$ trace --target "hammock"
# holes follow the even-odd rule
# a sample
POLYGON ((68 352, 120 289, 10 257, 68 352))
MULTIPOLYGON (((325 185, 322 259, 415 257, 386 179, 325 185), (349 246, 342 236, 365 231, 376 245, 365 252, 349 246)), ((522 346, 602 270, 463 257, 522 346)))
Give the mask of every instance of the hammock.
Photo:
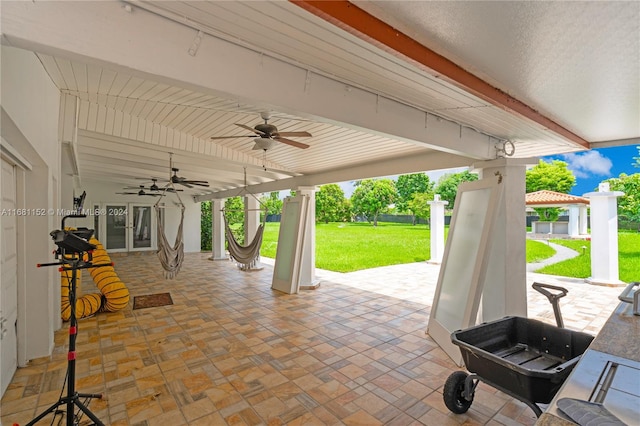
POLYGON ((229 254, 231 259, 235 261, 238 266, 241 270, 249 270, 258 265, 260 258, 259 253, 263 238, 264 224, 262 222, 256 231, 253 239, 249 245, 243 246, 237 242, 229 226, 226 216, 223 214, 225 226, 225 231, 229 254))
POLYGON ((184 258, 183 225, 185 207, 178 195, 175 191, 181 206, 181 215, 180 224, 176 236, 174 245, 171 246, 166 237, 161 218, 161 210, 158 204, 162 196, 154 206, 157 218, 158 249, 157 251, 158 257, 164 269, 164 275, 165 279, 174 279, 180 271, 184 258))

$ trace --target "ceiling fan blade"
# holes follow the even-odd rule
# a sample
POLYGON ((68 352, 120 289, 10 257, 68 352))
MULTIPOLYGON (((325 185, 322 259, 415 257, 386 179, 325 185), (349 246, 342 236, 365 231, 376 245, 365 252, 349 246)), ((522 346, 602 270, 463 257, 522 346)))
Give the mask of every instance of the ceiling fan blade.
POLYGON ((189 180, 183 182, 192 185, 207 187, 209 187, 209 183, 205 181, 193 181, 189 180))
POLYGON ((313 136, 308 132, 304 131, 292 131, 288 132, 284 131, 286 132, 278 132, 277 135, 278 137, 282 136, 291 137, 309 137, 313 136))
POLYGON ((264 133, 253 128, 243 124, 236 123, 234 124, 245 129, 253 132, 256 134, 260 135, 264 135, 264 133))
POLYGON ((213 136, 209 138, 213 140, 220 139, 241 138, 248 137, 254 138, 257 136, 255 135, 239 135, 237 136, 219 136, 217 137, 213 136))
POLYGON ((292 146, 303 149, 309 148, 309 145, 295 141, 285 138, 279 136, 277 137, 273 136, 275 137, 272 138, 278 141, 289 145, 292 146))
POLYGON ((139 193, 135 192, 117 192, 114 194, 123 195, 136 195, 139 193))
POLYGON ((146 178, 137 177, 134 179, 138 180, 142 180, 150 182, 154 181, 159 182, 168 182, 168 179, 164 178, 156 178, 154 177, 146 178))

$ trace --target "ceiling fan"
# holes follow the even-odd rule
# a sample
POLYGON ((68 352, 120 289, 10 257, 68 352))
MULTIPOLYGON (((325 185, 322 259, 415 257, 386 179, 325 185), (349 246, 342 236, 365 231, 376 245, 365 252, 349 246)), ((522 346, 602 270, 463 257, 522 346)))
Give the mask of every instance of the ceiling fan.
POLYGON ((150 193, 145 191, 145 189, 144 185, 140 185, 139 187, 139 191, 135 192, 116 192, 116 194, 123 195, 129 195, 148 196, 152 196, 157 197, 162 196, 162 192, 158 192, 150 193))
POLYGON ((183 177, 178 177, 177 173, 180 169, 173 167, 172 160, 172 153, 168 153, 170 154, 170 167, 173 174, 171 176, 169 181, 173 184, 179 184, 184 186, 188 188, 193 188, 193 186, 209 187, 208 181, 200 180, 190 180, 183 177))
POLYGON ((208 181, 196 180, 189 180, 183 177, 176 176, 179 169, 172 167, 173 174, 171 177, 171 182, 175 184, 179 184, 191 189, 194 185, 196 186, 209 187, 208 181))
MULTIPOLYGON (((140 185, 139 188, 150 191, 155 192, 170 192, 172 193, 178 191, 182 192, 183 190, 179 189, 175 189, 172 187, 166 187, 168 186, 161 187, 157 185, 158 178, 151 178, 152 184, 147 188, 146 189, 144 185, 140 185)), ((126 187, 124 189, 136 189, 139 187, 126 187)))
POLYGON ((273 147, 275 141, 280 142, 295 147, 303 149, 309 148, 309 145, 286 138, 289 137, 309 137, 313 136, 309 132, 303 131, 279 132, 276 126, 267 123, 270 117, 268 112, 262 112, 261 116, 264 121, 264 124, 259 124, 252 128, 243 124, 237 123, 234 124, 255 134, 249 135, 227 136, 210 137, 212 140, 233 138, 250 137, 254 138, 255 146, 254 144, 253 150, 267 150, 273 147), (258 134, 258 138, 254 137, 258 134))

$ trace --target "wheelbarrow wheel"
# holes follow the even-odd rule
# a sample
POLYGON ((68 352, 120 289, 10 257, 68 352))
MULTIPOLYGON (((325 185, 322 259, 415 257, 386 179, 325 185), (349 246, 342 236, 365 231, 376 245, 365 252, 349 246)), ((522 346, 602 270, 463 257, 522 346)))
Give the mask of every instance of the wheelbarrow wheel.
POLYGON ((464 396, 465 385, 465 381, 468 375, 465 371, 456 371, 449 376, 444 384, 443 397, 445 404, 450 411, 456 414, 462 414, 468 411, 473 401, 473 394, 471 394, 471 399, 467 400, 464 396))

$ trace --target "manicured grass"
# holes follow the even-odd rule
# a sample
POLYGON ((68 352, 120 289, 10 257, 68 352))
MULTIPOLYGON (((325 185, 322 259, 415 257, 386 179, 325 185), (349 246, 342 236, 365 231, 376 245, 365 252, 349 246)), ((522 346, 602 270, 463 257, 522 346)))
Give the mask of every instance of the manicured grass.
MULTIPOLYGON (((537 271, 541 273, 555 275, 579 278, 588 278, 591 274, 591 241, 579 240, 552 240, 552 242, 574 249, 580 254, 577 257, 545 267, 537 271), (583 254, 582 246, 586 247, 583 254)), ((619 257, 619 279, 626 282, 636 281, 640 280, 640 233, 634 232, 620 232, 618 241, 619 257)))
MULTIPOLYGON (((390 223, 380 223, 377 228, 367 223, 330 223, 316 225, 316 264, 318 268, 342 272, 348 272, 382 266, 422 261, 430 259, 430 230, 424 225, 413 225, 390 223)), ((547 274, 587 279, 591 274, 590 241, 580 240, 559 240, 551 241, 578 251, 579 255, 575 258, 545 267, 537 271, 547 274)), ((640 232, 619 232, 619 259, 620 279, 627 282, 640 280, 640 232)), ((275 258, 279 228, 279 223, 266 223, 261 254, 266 257, 275 258)), ((552 256, 556 252, 544 242, 527 240, 527 262, 539 261, 552 256)))
MULTIPOLYGON (((376 228, 367 223, 330 223, 316 225, 316 264, 318 268, 341 272, 348 272, 382 266, 423 261, 430 258, 430 230, 424 225, 412 225, 392 223, 379 223, 376 228)), ((266 257, 275 257, 279 227, 279 223, 267 223, 264 232, 261 254, 266 257)))
POLYGON ((526 262, 529 263, 541 261, 548 258, 553 256, 556 251, 546 243, 539 241, 532 240, 526 239, 526 262))

